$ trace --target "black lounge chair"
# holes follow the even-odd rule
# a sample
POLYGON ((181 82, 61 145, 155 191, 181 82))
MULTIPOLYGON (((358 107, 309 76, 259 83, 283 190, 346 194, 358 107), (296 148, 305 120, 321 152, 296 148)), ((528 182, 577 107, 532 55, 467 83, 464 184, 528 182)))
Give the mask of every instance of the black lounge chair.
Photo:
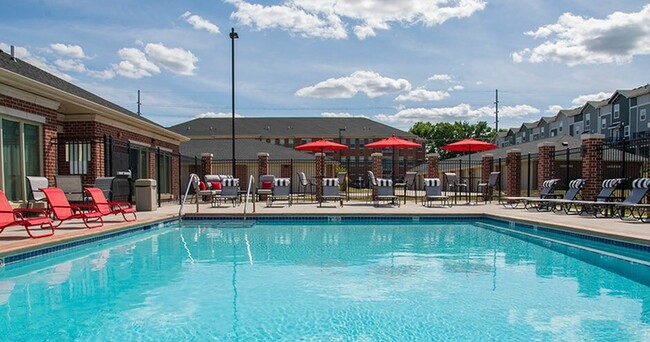
POLYGON ((504 207, 517 208, 520 204, 524 204, 524 208, 528 208, 529 201, 539 199, 553 198, 557 196, 554 192, 559 179, 551 179, 543 182, 539 197, 503 197, 501 203, 504 207))
POLYGON ((442 181, 438 178, 424 178, 424 186, 425 194, 423 200, 423 205, 430 207, 433 201, 440 201, 442 206, 447 205, 451 208, 451 203, 449 200, 448 196, 442 194, 442 181))

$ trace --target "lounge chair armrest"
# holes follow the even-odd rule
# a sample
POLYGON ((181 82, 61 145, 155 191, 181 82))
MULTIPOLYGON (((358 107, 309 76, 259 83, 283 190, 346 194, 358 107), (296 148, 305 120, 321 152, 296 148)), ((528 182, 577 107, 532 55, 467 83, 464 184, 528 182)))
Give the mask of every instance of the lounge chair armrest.
POLYGON ((74 211, 76 212, 91 211, 95 211, 97 210, 95 205, 89 204, 73 204, 69 207, 74 211))
POLYGON ((112 207, 115 207, 121 209, 127 209, 132 208, 132 205, 130 203, 126 202, 122 202, 108 201, 110 202, 106 202, 112 207))

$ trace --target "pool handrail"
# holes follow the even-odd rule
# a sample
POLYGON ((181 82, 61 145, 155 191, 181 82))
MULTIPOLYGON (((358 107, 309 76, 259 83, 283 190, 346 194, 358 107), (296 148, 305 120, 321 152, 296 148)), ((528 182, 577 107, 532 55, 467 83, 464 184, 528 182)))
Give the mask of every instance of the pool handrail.
MULTIPOLYGON (((193 181, 200 182, 200 179, 198 175, 194 173, 191 173, 189 177, 188 184, 180 206, 179 213, 179 218, 182 218, 182 214, 185 202, 187 198, 189 192, 190 186, 192 186, 193 181)), ((198 214, 199 210, 198 194, 197 193, 196 204, 196 211, 198 214)))
MULTIPOLYGON (((247 211, 247 206, 252 187, 254 183, 254 176, 250 175, 249 179, 248 186, 245 198, 243 210, 243 220, 245 223, 246 219, 247 211)), ((253 212, 255 212, 255 200, 253 200, 253 212)))

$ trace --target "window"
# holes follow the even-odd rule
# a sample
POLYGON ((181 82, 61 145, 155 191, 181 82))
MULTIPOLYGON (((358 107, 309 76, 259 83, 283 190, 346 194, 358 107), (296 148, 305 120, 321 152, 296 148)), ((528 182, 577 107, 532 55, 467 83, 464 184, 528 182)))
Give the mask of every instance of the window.
POLYGON ((356 144, 356 139, 350 139, 350 142, 349 147, 351 148, 355 148, 356 144))
POLYGON ((540 130, 540 136, 543 137, 545 136, 545 131, 544 127, 541 127, 540 130))
POLYGON ((279 138, 279 145, 285 146, 285 139, 281 138, 280 140, 279 138))
POLYGON ((67 142, 65 145, 65 160, 69 165, 71 175, 80 174, 88 174, 88 163, 91 159, 91 144, 86 142, 67 142))
POLYGON ((580 135, 582 133, 581 128, 580 126, 575 126, 575 135, 580 135))
POLYGON ((629 125, 628 125, 624 127, 624 135, 625 137, 629 137, 630 135, 630 131, 629 127, 630 129, 629 125))
POLYGON ((614 104, 613 109, 613 117, 614 119, 618 119, 620 115, 620 104, 614 104))
POLYGON ((585 123, 585 127, 589 127, 590 126, 590 122, 591 114, 589 113, 587 113, 585 123))
POLYGON ((159 181, 157 185, 160 193, 171 194, 171 156, 169 153, 161 151, 158 155, 159 159, 157 165, 159 174, 158 175, 159 181))
POLYGON ((359 139, 359 148, 363 148, 365 145, 365 139, 359 139))
POLYGON ((341 142, 340 143, 345 145, 346 143, 347 145, 347 139, 345 138, 341 138, 341 142))
POLYGON ((41 150, 42 142, 41 126, 31 124, 26 122, 2 119, 1 124, 1 137, 2 147, 0 151, 2 158, 3 191, 9 200, 14 201, 26 200, 27 196, 25 180, 25 176, 41 176, 41 162, 42 154, 41 150))
POLYGON ((559 132, 562 132, 563 130, 563 122, 560 122, 559 127, 559 132))
POLYGON ((603 118, 601 121, 601 126, 604 131, 607 127, 607 122, 606 118, 603 118))
POLYGON ((644 108, 645 109, 640 109, 639 112, 639 120, 642 121, 646 121, 646 109, 644 108))
POLYGON ((149 178, 149 148, 145 146, 140 146, 135 144, 131 144, 131 159, 130 164, 133 169, 131 170, 133 179, 149 178))
POLYGON ((294 139, 292 138, 290 138, 286 141, 288 141, 288 146, 290 147, 294 147, 294 139))

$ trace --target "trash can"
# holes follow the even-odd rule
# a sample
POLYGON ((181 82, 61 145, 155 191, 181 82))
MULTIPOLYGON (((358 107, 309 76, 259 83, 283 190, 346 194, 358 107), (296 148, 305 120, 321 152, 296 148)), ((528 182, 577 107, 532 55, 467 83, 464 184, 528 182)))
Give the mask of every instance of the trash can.
POLYGON ((139 179, 135 181, 135 186, 136 208, 137 211, 155 211, 157 207, 157 203, 156 188, 157 187, 156 180, 152 179, 139 179))

